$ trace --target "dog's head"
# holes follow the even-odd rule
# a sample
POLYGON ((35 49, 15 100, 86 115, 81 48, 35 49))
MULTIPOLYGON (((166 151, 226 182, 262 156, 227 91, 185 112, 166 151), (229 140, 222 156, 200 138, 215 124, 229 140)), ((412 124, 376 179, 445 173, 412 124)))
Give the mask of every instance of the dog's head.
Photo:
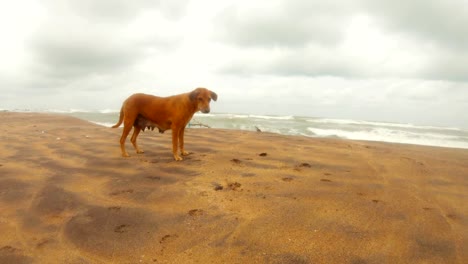
POLYGON ((209 113, 210 111, 210 104, 211 100, 217 101, 217 94, 205 88, 198 88, 191 92, 190 92, 189 96, 191 101, 197 104, 197 110, 202 112, 203 113, 209 113))

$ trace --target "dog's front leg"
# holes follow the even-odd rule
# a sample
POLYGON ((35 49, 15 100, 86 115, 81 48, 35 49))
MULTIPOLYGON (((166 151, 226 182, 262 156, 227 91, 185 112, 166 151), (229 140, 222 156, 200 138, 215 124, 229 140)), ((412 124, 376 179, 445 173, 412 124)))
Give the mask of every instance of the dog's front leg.
POLYGON ((184 159, 178 155, 178 145, 179 133, 180 131, 178 129, 174 128, 172 128, 172 136, 173 154, 174 158, 176 161, 180 161, 184 159))
POLYGON ((185 127, 184 127, 180 130, 179 135, 179 143, 180 151, 183 157, 184 156, 188 155, 191 153, 184 150, 184 137, 185 127))

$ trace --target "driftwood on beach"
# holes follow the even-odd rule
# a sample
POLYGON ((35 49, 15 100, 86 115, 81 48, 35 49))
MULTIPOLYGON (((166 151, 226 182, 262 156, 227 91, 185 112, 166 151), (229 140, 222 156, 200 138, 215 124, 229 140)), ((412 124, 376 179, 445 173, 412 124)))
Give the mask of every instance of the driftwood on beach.
POLYGON ((189 127, 196 126, 200 127, 211 128, 209 125, 207 125, 195 120, 192 120, 188 125, 189 127))

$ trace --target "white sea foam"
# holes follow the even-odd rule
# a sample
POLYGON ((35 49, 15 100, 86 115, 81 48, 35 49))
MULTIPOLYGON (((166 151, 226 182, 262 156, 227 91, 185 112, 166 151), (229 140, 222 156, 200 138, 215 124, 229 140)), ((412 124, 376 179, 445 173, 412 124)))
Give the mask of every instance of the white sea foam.
POLYGON ((206 114, 196 113, 195 116, 206 117, 224 118, 233 119, 253 119, 274 120, 293 120, 295 116, 274 116, 260 115, 240 114, 219 114, 221 113, 213 114, 206 114))
POLYGON ((292 116, 272 116, 256 115, 249 115, 250 118, 264 119, 269 120, 291 120, 295 118, 292 116))
MULTIPOLYGON (((359 140, 390 142, 412 144, 460 148, 468 148, 468 141, 464 142, 460 140, 461 138, 456 136, 432 133, 418 133, 399 130, 395 130, 384 128, 373 128, 369 130, 351 131, 336 129, 324 129, 309 127, 306 129, 315 136, 324 137, 336 137, 348 139, 359 140)), ((464 139, 468 140, 468 138, 464 139)))
POLYGON ((235 114, 214 114, 215 117, 223 118, 234 119, 245 119, 249 118, 249 115, 235 114))
POLYGON ((100 110, 97 112, 105 114, 120 113, 120 108, 119 110, 111 109, 102 109, 104 110, 100 110))
POLYGON ((202 113, 198 113, 198 112, 193 115, 196 117, 202 116, 207 117, 215 117, 218 115, 214 114, 211 114, 207 113, 209 114, 202 113))
POLYGON ((307 119, 308 122, 315 123, 335 124, 346 125, 362 125, 382 127, 396 127, 400 128, 421 129, 430 129, 451 130, 460 131, 460 128, 446 127, 426 126, 410 124, 411 123, 397 123, 383 122, 369 121, 359 120, 339 119, 318 118, 316 119, 307 119))
POLYGON ((74 113, 89 113, 93 112, 93 111, 82 109, 70 109, 66 110, 60 109, 46 109, 48 110, 40 111, 38 112, 44 112, 59 113, 63 114, 74 113))
POLYGON ((115 125, 115 123, 105 122, 92 122, 92 123, 106 127, 113 127, 111 126, 115 125))

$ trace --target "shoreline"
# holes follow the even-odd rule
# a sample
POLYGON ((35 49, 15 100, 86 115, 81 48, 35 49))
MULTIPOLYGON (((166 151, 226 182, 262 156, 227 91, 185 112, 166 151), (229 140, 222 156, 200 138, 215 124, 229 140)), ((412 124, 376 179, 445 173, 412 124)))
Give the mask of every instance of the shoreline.
POLYGON ((128 140, 126 146, 131 158, 121 158, 118 142, 122 130, 103 127, 84 120, 60 114, 0 112, 0 206, 0 263, 183 263, 188 262, 253 263, 463 263, 468 257, 468 163, 468 150, 452 148, 341 139, 317 138, 235 130, 197 128, 186 129, 186 148, 193 153, 180 163, 172 159, 170 133, 161 134, 151 131, 141 132, 138 143, 145 153, 137 156, 128 140))
MULTIPOLYGON (((256 131, 258 128, 264 132, 268 132, 291 136, 303 136, 317 138, 334 138, 380 142, 396 143, 455 148, 468 149, 468 130, 459 128, 382 122, 357 120, 291 116, 270 116, 227 114, 216 113, 212 114, 201 114, 195 115, 192 121, 205 124, 213 128, 220 129, 230 129, 246 131, 256 131)), ((106 111, 104 113, 91 111, 81 112, 72 112, 60 111, 59 114, 76 117, 107 127, 112 126, 118 118, 118 113, 106 111)), ((44 113, 54 113, 52 110, 44 113)))

